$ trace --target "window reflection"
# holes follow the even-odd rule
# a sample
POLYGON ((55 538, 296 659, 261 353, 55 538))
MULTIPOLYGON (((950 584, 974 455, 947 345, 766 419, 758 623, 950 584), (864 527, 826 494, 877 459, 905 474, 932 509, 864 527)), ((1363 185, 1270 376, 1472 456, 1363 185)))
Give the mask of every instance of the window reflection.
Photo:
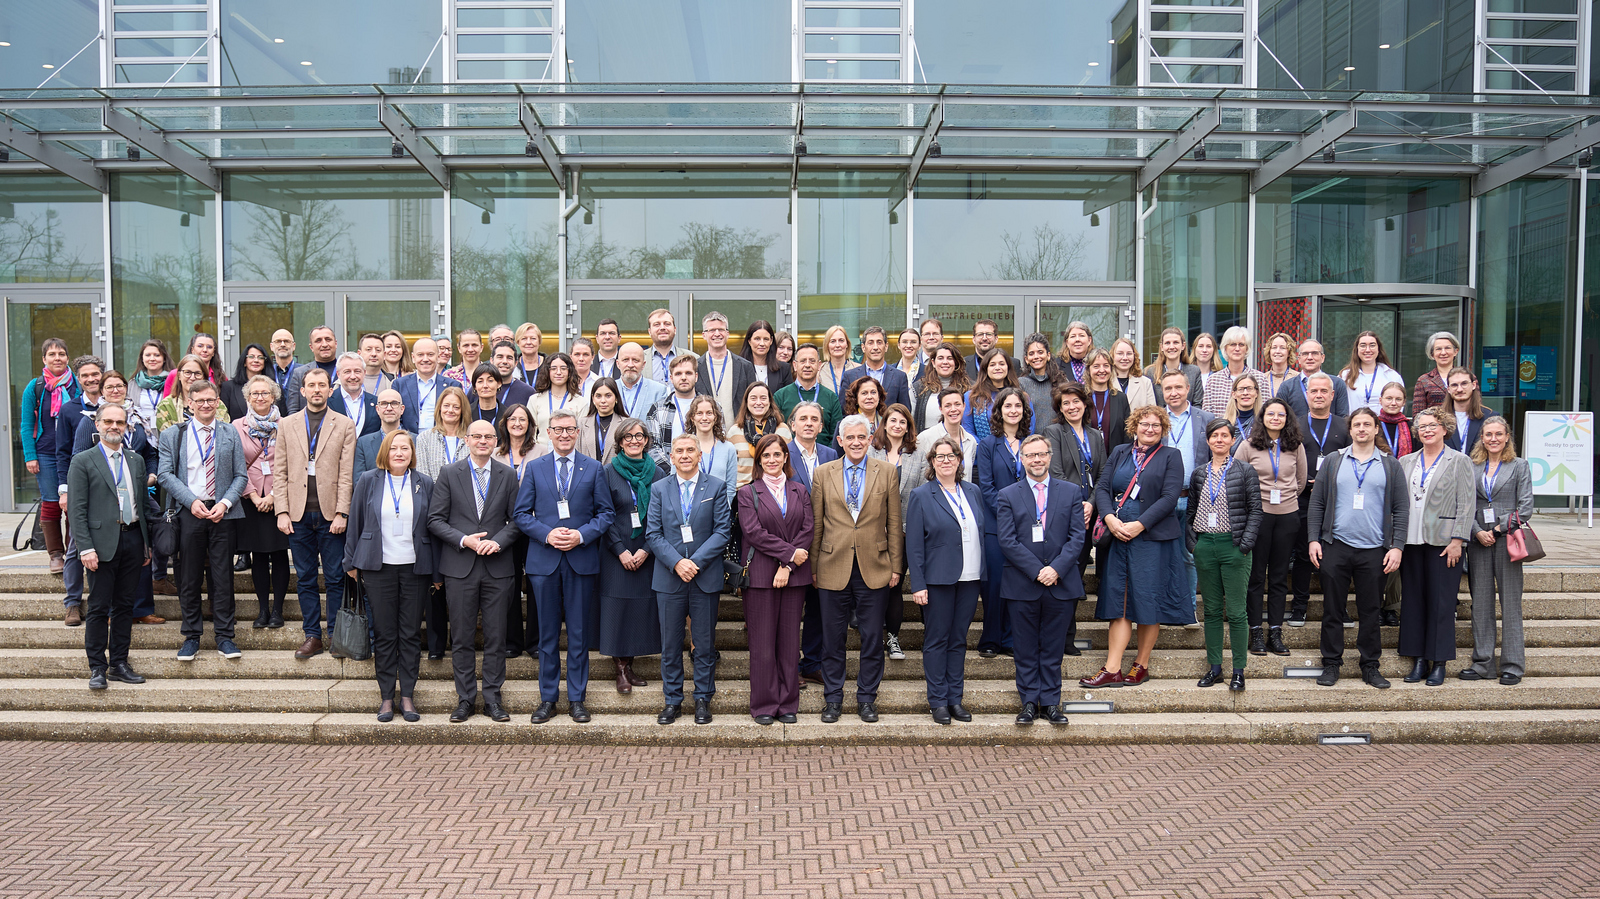
POLYGON ((1462 234, 1468 192, 1465 181, 1394 178, 1282 177, 1257 194, 1257 281, 1300 283, 1346 283, 1391 282, 1462 284, 1467 282, 1462 234))
POLYGON ((684 0, 667 4, 655 0, 587 0, 566 5, 569 79, 576 82, 673 83, 740 82, 790 82, 790 4, 785 0, 684 0))
POLYGON ((1006 15, 974 15, 972 4, 958 0, 918 0, 914 8, 917 19, 915 81, 958 84, 1101 85, 1110 83, 1114 59, 1115 19, 1127 0, 1016 0, 1005 5, 1006 15))
POLYGON ((800 330, 804 335, 819 336, 830 324, 842 324, 854 335, 868 324, 899 321, 905 317, 906 226, 904 204, 897 205, 900 174, 839 171, 803 173, 799 180, 800 201, 795 221, 799 234, 798 274, 800 301, 800 330))
POLYGON ((1229 326, 1246 324, 1245 298, 1248 289, 1245 262, 1247 181, 1241 176, 1186 174, 1168 174, 1161 178, 1158 205, 1146 223, 1147 242, 1145 280, 1144 346, 1157 347, 1162 328, 1179 327, 1191 336, 1205 330, 1218 335, 1229 326))
POLYGON ((442 54, 436 45, 441 33, 440 0, 359 0, 355 2, 328 3, 323 0, 221 0, 221 84, 228 85, 427 83, 442 81, 442 54))
POLYGON ((1273 90, 1295 89, 1297 81, 1307 89, 1436 92, 1471 92, 1473 88, 1474 0, 1354 0, 1338 4, 1305 3, 1300 0, 1261 0, 1259 36, 1273 54, 1261 53, 1258 63, 1258 87, 1273 90))
POLYGON ((112 304, 116 360, 137 360, 140 344, 150 336, 164 340, 177 357, 197 330, 215 335, 217 300, 214 192, 180 174, 114 174, 111 180, 112 304))
POLYGON ((103 277, 101 238, 101 195, 93 189, 60 175, 0 175, 0 283, 27 283, 100 281, 103 277))
POLYGON ((452 198, 452 266, 454 322, 552 322, 558 319, 556 219, 559 215, 558 195, 551 177, 541 172, 489 173, 459 172, 454 176, 452 198))

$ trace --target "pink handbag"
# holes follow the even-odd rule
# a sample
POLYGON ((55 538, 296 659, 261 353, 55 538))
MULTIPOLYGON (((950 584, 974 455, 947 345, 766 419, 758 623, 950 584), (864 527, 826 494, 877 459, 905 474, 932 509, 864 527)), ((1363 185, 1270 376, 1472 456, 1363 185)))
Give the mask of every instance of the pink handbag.
POLYGON ((1514 562, 1535 562, 1545 558, 1546 554, 1538 537, 1530 525, 1522 520, 1514 512, 1509 521, 1506 536, 1508 559, 1514 562))

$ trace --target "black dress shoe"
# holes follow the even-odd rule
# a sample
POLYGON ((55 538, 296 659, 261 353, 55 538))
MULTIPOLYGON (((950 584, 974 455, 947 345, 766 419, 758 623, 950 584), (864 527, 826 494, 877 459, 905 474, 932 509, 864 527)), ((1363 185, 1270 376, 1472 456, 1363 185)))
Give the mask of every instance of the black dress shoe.
POLYGON ((280 629, 285 627, 285 621, 280 611, 272 613, 268 621, 267 627, 270 629, 280 629))
POLYGON ((404 720, 409 723, 415 723, 420 721, 420 715, 416 710, 414 706, 408 707, 402 705, 401 714, 404 720))
POLYGON ((127 662, 123 662, 110 667, 106 674, 109 679, 129 684, 144 684, 146 679, 134 671, 127 662))
POLYGON ((995 658, 998 654, 997 650, 990 648, 979 649, 979 657, 985 659, 990 659, 995 658))
POLYGON ((1015 719, 1015 724, 1022 726, 1031 726, 1035 721, 1038 715, 1038 707, 1036 703, 1030 702, 1025 702, 1015 719))
POLYGON ((591 713, 587 709, 583 701, 571 702, 569 712, 571 719, 577 723, 589 723, 592 719, 591 713))
POLYGON ((1521 675, 1510 673, 1502 673, 1499 678, 1500 684, 1510 686, 1518 684, 1522 679, 1521 675))
POLYGON ((1198 681, 1197 686, 1201 688, 1208 688, 1215 685, 1221 681, 1223 676, 1220 665, 1208 670, 1198 681))
POLYGON ((1390 682, 1384 678, 1376 667, 1363 669, 1362 676, 1363 682, 1377 689, 1389 689, 1391 686, 1390 682))
POLYGON ((769 726, 773 724, 775 720, 774 716, 770 715, 756 715, 752 718, 758 725, 765 726, 769 726))
POLYGON ((1064 655, 1077 657, 1082 655, 1082 651, 1074 644, 1067 646, 1064 651, 1064 655))
POLYGON ((1060 705, 1048 705, 1041 708, 1041 716, 1052 725, 1065 725, 1069 724, 1068 716, 1065 714, 1060 705))
POLYGON ((660 725, 670 725, 681 715, 681 705, 677 704, 667 704, 658 715, 657 722, 660 725))
POLYGON ((104 690, 108 688, 107 679, 107 675, 105 671, 101 669, 95 669, 92 672, 88 682, 89 689, 94 690, 104 690))
POLYGON ((879 721, 879 714, 877 710, 875 702, 866 702, 860 704, 858 708, 858 715, 861 721, 868 723, 875 723, 879 721))
POLYGON ((1441 686, 1445 679, 1445 663, 1441 661, 1434 663, 1425 682, 1425 686, 1441 686))
POLYGON ((694 723, 698 725, 708 724, 713 721, 713 717, 710 705, 710 700, 704 699, 696 699, 695 704, 694 723))
POLYGON ((1398 613, 1392 610, 1382 610, 1380 613, 1380 626, 1385 627, 1398 627, 1400 624, 1398 613))
POLYGON ((1475 681, 1487 679, 1486 677, 1478 672, 1474 669, 1469 667, 1461 670, 1458 674, 1458 679, 1469 681, 1475 681))
POLYGON ((822 723, 835 723, 840 720, 842 713, 842 709, 840 703, 826 703, 821 713, 820 718, 822 723))
POLYGON ((237 573, 249 572, 252 567, 251 557, 249 553, 242 553, 237 555, 233 570, 237 573))
POLYGON ((960 703, 955 703, 950 706, 951 717, 956 720, 965 723, 970 723, 972 720, 972 714, 960 703))
POLYGON ((1250 634, 1248 646, 1248 652, 1252 655, 1266 655, 1266 649, 1265 636, 1262 628, 1253 626, 1250 630, 1250 634))
POLYGON ((1405 683, 1416 683, 1421 681, 1427 676, 1429 668, 1427 661, 1420 657, 1417 657, 1411 670, 1403 679, 1405 683))
POLYGON ((444 653, 440 652, 429 652, 428 657, 429 661, 438 661, 444 659, 444 653))
POLYGON ((548 722, 555 714, 555 702, 542 702, 532 714, 530 719, 532 724, 540 724, 548 722))
POLYGON ((497 723, 504 723, 510 721, 510 715, 502 705, 498 703, 486 703, 485 710, 485 714, 497 723))
POLYGON ((474 706, 472 702, 463 700, 459 702, 449 719, 451 723, 460 723, 466 721, 472 717, 474 713, 474 706))
POLYGON ((1271 627, 1266 642, 1266 648, 1269 653, 1282 656, 1288 656, 1290 652, 1283 643, 1281 627, 1271 627))
POLYGON ((260 611, 257 618, 252 622, 251 629, 266 629, 270 623, 270 614, 267 608, 263 607, 260 611))
POLYGON ((951 725, 952 719, 948 706, 934 706, 929 708, 933 719, 937 724, 944 725, 951 725))
POLYGON ((1241 692, 1245 690, 1245 679, 1243 669, 1235 669, 1229 682, 1228 687, 1231 692, 1241 692))
POLYGON ((777 716, 777 722, 784 724, 796 724, 798 719, 796 714, 792 713, 785 713, 777 716))
POLYGON ((509 660, 517 658, 523 654, 521 650, 508 650, 504 652, 503 657, 505 660, 509 660))
POLYGON ((380 704, 379 710, 376 716, 378 722, 383 723, 391 723, 395 715, 392 702, 380 704))
POLYGON ((1325 666, 1316 680, 1318 685, 1331 687, 1336 685, 1340 677, 1340 670, 1339 666, 1325 666))

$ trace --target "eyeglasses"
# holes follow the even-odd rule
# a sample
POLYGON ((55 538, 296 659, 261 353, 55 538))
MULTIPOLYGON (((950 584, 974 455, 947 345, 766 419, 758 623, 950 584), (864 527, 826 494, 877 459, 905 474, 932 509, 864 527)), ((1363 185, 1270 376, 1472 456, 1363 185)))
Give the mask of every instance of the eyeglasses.
POLYGON ((547 429, 550 434, 564 435, 577 434, 579 430, 578 427, 566 426, 560 427, 551 427, 547 429))
POLYGON ((1049 451, 1043 451, 1041 452, 1030 452, 1022 454, 1022 458, 1026 460, 1031 460, 1048 459, 1051 454, 1049 451))
POLYGON ((211 398, 196 398, 191 400, 191 404, 197 406, 207 406, 216 405, 218 401, 215 397, 211 398))
POLYGON ((382 407, 398 407, 404 404, 400 401, 378 401, 375 406, 382 407))
POLYGON ((620 436, 619 441, 624 443, 628 442, 639 441, 643 442, 649 438, 643 433, 635 432, 620 436))
POLYGON ((258 362, 265 363, 266 359, 264 355, 252 353, 246 356, 247 361, 258 362))
POLYGON ((192 370, 183 370, 179 373, 181 377, 190 378, 198 378, 203 377, 203 373, 192 370))
POLYGON ((1428 424, 1419 424, 1414 425, 1417 433, 1430 432, 1441 429, 1441 425, 1436 423, 1428 424))
POLYGON ((273 395, 272 391, 263 389, 261 390, 253 390, 248 393, 248 396, 255 398, 271 398, 273 395))
POLYGON ((942 453, 940 454, 936 454, 933 458, 935 462, 947 462, 959 460, 962 457, 947 453, 942 453))
POLYGON ((708 334, 725 334, 729 333, 727 328, 718 327, 703 328, 703 333, 708 334))

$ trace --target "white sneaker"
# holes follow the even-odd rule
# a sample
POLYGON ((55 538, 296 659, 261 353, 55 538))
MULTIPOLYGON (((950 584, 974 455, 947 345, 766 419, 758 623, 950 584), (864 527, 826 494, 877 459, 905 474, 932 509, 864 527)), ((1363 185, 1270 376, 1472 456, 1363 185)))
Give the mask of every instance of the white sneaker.
POLYGON ((905 655, 896 636, 892 634, 887 634, 885 640, 888 658, 892 660, 905 660, 905 655))

